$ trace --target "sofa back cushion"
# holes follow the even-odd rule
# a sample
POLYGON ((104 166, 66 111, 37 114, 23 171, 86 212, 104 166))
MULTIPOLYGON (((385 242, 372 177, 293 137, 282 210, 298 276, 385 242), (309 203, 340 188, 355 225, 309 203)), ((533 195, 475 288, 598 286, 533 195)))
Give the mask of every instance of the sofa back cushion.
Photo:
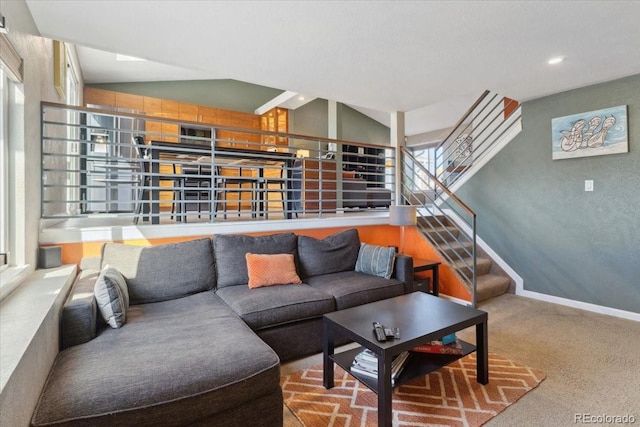
POLYGON ((174 299, 215 288, 216 279, 211 241, 208 237, 195 240, 177 243, 145 247, 114 243, 106 243, 102 249, 102 267, 108 264, 121 272, 127 282, 131 304, 140 304, 174 299))
POLYGON ((292 233, 283 233, 264 236, 234 235, 214 235, 213 242, 216 269, 218 278, 217 287, 222 288, 227 286, 242 285, 247 285, 249 280, 247 266, 247 262, 245 257, 247 253, 258 254, 291 254, 296 255, 297 243, 296 235, 292 233))
POLYGON ((360 241, 357 229, 350 229, 329 236, 323 239, 317 239, 305 236, 298 236, 299 270, 302 278, 345 271, 354 270, 360 247, 360 241))

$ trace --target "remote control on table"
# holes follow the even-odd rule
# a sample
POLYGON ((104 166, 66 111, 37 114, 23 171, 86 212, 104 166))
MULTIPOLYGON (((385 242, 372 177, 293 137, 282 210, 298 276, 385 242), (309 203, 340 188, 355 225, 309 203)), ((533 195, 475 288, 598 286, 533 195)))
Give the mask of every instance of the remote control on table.
POLYGON ((389 339, 394 339, 395 337, 395 331, 391 328, 384 326, 384 330, 386 338, 389 339))
POLYGON ((378 322, 373 322, 374 333, 375 333, 376 338, 379 342, 383 342, 386 341, 386 335, 383 326, 378 322))

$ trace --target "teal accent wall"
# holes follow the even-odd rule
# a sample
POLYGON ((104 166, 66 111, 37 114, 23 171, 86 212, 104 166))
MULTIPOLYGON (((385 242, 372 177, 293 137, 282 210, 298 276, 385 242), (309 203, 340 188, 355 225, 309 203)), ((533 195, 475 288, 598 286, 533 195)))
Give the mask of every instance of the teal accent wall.
MULTIPOLYGON (((390 145, 390 128, 345 105, 338 103, 337 110, 337 127, 338 139, 384 145, 390 145)), ((319 98, 300 107, 295 110, 291 110, 289 116, 289 127, 290 133, 315 136, 324 138, 328 138, 328 101, 319 98)), ((306 149, 308 144, 301 141, 293 141, 293 145, 306 149)), ((326 144, 322 144, 322 148, 326 150, 326 144)))
POLYGON ((295 134, 316 136, 324 138, 328 137, 328 100, 318 98, 294 110, 290 110, 289 115, 289 132, 295 134))
POLYGON ((457 192, 458 196, 477 213, 478 234, 523 278, 525 290, 636 313, 640 313, 640 74, 626 78, 557 94, 523 103, 522 108, 523 131, 457 192), (629 153, 552 161, 551 156, 551 119, 620 105, 628 105, 629 153), (584 192, 584 180, 594 180, 594 192, 584 192))
POLYGON ((356 141, 382 145, 390 145, 390 128, 376 121, 344 104, 338 104, 337 110, 338 112, 338 138, 351 141, 356 141))
POLYGON ((96 88, 178 101, 249 113, 254 113, 255 109, 281 94, 282 90, 272 88, 229 79, 219 80, 171 81, 157 82, 121 83, 93 84, 87 86, 96 88))

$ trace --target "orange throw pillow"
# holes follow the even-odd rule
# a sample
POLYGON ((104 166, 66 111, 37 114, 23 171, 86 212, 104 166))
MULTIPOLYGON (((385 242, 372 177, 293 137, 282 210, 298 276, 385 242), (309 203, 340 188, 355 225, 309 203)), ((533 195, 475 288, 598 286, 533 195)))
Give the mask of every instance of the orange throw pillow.
POLYGON ((295 266, 294 257, 292 254, 258 254, 246 253, 247 268, 249 280, 248 285, 251 289, 265 286, 295 284, 303 283, 297 274, 295 266))

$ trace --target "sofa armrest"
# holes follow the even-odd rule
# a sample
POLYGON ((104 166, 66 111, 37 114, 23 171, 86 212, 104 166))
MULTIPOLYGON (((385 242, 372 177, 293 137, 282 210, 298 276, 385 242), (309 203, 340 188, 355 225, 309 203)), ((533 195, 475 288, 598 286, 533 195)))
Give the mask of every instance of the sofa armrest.
POLYGON ((97 325, 97 305, 94 295, 94 290, 95 282, 99 274, 99 270, 87 270, 81 272, 78 276, 62 309, 61 330, 61 349, 65 349, 80 344, 87 342, 96 337, 97 325))
POLYGON ((413 291, 414 274, 413 267, 413 257, 406 255, 398 254, 395 258, 395 262, 393 276, 397 279, 403 282, 405 286, 405 293, 409 293, 413 291))

